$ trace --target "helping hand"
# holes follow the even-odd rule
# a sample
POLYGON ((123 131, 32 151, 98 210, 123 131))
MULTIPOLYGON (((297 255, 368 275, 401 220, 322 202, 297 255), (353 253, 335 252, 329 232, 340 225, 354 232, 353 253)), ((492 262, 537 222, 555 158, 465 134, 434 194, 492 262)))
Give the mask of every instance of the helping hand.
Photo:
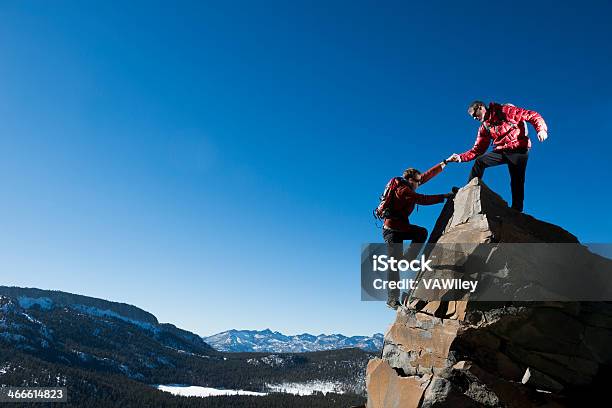
POLYGON ((446 162, 459 162, 460 160, 460 158, 458 154, 454 153, 446 159, 446 162))

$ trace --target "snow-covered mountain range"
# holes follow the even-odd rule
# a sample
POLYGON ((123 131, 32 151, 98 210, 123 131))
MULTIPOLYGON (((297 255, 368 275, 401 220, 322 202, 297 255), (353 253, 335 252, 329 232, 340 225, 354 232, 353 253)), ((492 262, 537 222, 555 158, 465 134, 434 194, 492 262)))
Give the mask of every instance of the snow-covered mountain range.
MULTIPOLYGON (((365 385, 366 365, 374 353, 358 348, 322 349, 323 345, 309 353, 235 353, 215 350, 200 336, 167 323, 160 323, 154 315, 135 306, 71 293, 38 289, 0 286, 0 383, 45 386, 69 386, 76 401, 88 400, 89 406, 103 406, 91 403, 90 398, 109 399, 108 389, 122 398, 133 397, 135 402, 124 406, 140 406, 144 394, 153 406, 167 406, 168 397, 153 389, 152 384, 159 385, 158 390, 185 395, 212 395, 217 394, 268 397, 275 402, 281 397, 286 404, 268 406, 297 406, 288 400, 289 395, 312 395, 319 393, 332 393, 345 396, 342 401, 361 401, 365 385)), ((342 336, 321 336, 320 343, 342 344, 342 336)), ((366 337, 344 342, 346 347, 367 343, 366 337)), ((283 340, 292 338, 268 331, 260 332, 283 340)), ((302 335, 311 341, 316 343, 316 336, 302 335)), ((307 403, 299 406, 320 406, 307 403)))
POLYGON ((225 331, 202 339, 218 351, 233 352, 272 352, 276 353, 289 352, 304 352, 330 350, 348 348, 358 348, 368 351, 379 351, 383 344, 383 334, 377 333, 370 337, 366 336, 355 336, 349 337, 339 334, 325 335, 327 334, 314 335, 306 333, 297 335, 285 335, 279 332, 268 329, 260 331, 252 330, 233 330, 225 331))

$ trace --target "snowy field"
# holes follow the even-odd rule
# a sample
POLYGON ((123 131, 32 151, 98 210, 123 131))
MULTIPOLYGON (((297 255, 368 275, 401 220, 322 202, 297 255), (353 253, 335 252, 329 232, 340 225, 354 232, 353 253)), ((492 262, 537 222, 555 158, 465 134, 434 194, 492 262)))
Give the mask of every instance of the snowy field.
POLYGON ((265 393, 240 390, 222 389, 218 389, 207 387, 171 384, 169 385, 157 385, 156 388, 162 391, 168 392, 174 395, 193 397, 203 397, 229 395, 242 395, 263 396, 268 394, 265 393))
POLYGON ((267 384, 267 388, 272 392, 287 393, 297 395, 311 395, 316 392, 320 392, 324 394, 330 393, 336 393, 340 394, 344 393, 341 383, 337 382, 323 381, 311 381, 304 383, 291 383, 271 384, 267 384))
MULTIPOLYGON (((263 396, 267 395, 268 393, 241 390, 221 389, 206 387, 175 384, 157 385, 155 387, 160 390, 175 395, 193 397, 203 397, 229 395, 240 395, 263 396)), ((311 395, 316 392, 327 393, 344 393, 341 383, 317 381, 312 381, 305 383, 293 383, 267 384, 267 387, 270 392, 284 393, 298 395, 311 395)))

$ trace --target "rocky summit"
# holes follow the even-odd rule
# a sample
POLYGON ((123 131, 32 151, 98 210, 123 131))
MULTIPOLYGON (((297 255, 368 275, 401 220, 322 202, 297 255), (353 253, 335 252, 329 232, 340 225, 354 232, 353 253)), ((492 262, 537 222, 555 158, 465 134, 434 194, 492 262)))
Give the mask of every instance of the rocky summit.
MULTIPOLYGON (((416 291, 398 310, 394 322, 386 332, 381 357, 370 360, 366 376, 368 399, 367 408, 416 407, 557 407, 586 406, 604 396, 612 376, 612 302, 575 300, 565 301, 476 301, 467 293, 459 300, 436 300, 422 296, 416 291)), ((610 261, 591 252, 580 244, 575 236, 560 227, 510 209, 505 201, 478 179, 473 179, 445 205, 430 237, 430 243, 492 244, 497 243, 573 243, 572 263, 586 267, 575 269, 571 276, 564 273, 559 287, 543 288, 531 283, 536 295, 549 295, 556 290, 563 291, 570 285, 576 285, 576 276, 588 276, 589 271, 610 267, 610 261)), ((524 289, 513 276, 512 268, 501 279, 493 278, 488 282, 519 292, 524 289)), ((462 245, 463 257, 469 258, 479 245, 462 245)), ((537 262, 531 255, 525 255, 526 261, 537 262)))

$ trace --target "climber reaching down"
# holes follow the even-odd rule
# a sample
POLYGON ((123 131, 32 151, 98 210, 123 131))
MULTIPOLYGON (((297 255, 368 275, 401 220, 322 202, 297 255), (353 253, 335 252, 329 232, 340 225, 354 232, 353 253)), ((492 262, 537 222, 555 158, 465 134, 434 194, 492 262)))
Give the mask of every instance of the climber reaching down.
POLYGON ((482 178, 486 168, 503 164, 507 164, 510 173, 512 197, 512 208, 518 211, 523 212, 525 174, 531 142, 528 136, 526 122, 532 124, 536 130, 539 141, 544 142, 548 137, 548 128, 542 116, 538 112, 520 108, 510 104, 503 105, 493 102, 486 107, 483 101, 473 101, 468 108, 468 114, 481 123, 474 146, 469 150, 461 154, 453 154, 446 160, 452 162, 466 162, 476 159, 469 176, 468 182, 475 177, 482 178), (490 143, 495 146, 492 152, 485 153, 490 143))

